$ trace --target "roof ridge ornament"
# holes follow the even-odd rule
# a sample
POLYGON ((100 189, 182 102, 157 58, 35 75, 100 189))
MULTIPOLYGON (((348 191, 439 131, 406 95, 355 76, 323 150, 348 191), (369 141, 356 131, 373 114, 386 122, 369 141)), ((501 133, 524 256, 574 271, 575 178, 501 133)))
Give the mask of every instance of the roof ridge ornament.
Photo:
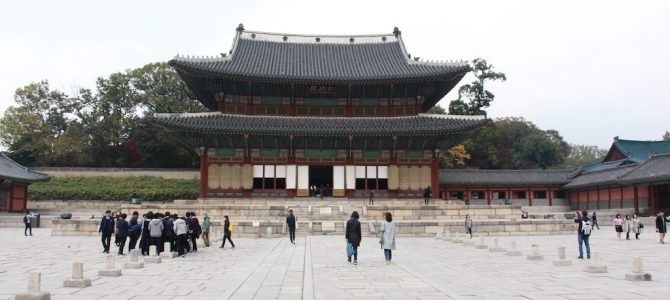
POLYGON ((394 28, 393 33, 396 38, 397 38, 401 35, 401 31, 399 30, 397 26, 395 27, 394 28))
POLYGON ((240 23, 236 29, 237 32, 241 32, 245 30, 243 23, 240 23))

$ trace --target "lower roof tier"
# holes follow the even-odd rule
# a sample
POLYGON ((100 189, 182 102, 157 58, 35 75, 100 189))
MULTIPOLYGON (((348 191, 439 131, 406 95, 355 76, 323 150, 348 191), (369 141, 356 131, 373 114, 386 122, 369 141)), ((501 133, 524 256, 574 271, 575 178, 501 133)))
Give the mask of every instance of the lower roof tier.
POLYGON ((242 115, 226 114, 219 112, 211 112, 209 113, 156 114, 153 119, 158 125, 177 130, 213 134, 239 134, 280 135, 292 134, 310 136, 344 136, 348 135, 361 136, 411 135, 445 135, 467 131, 480 127, 491 121, 481 116, 464 116, 421 114, 414 116, 392 117, 309 117, 242 115))

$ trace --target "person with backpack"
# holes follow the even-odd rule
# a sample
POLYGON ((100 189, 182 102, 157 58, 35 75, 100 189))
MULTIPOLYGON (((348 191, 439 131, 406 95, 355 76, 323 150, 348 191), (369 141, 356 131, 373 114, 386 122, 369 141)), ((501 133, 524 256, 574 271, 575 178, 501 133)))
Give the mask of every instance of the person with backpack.
POLYGON ((295 244, 295 240, 296 222, 296 218, 294 214, 293 215, 293 210, 289 210, 289 213, 286 219, 286 223, 289 231, 289 235, 291 244, 295 244))
MULTIPOLYGON (((351 216, 350 220, 347 221, 345 231, 345 237, 349 245, 350 243, 353 250, 352 253, 354 259, 352 264, 357 265, 357 261, 358 253, 357 251, 362 239, 361 228, 360 222, 358 221, 359 215, 357 211, 354 211, 351 216)), ((351 255, 348 255, 348 262, 351 262, 351 255)))
POLYGON ((587 255, 587 259, 590 259, 590 246, 589 239, 592 229, 592 227, 588 215, 587 211, 582 211, 580 216, 577 212, 574 222, 578 224, 578 236, 579 254, 578 259, 583 259, 583 250, 582 245, 584 245, 586 249, 587 255))
POLYGON ((192 250, 194 253, 198 251, 197 244, 197 240, 200 236, 202 232, 202 228, 197 217, 196 216, 195 212, 191 212, 190 215, 191 222, 190 224, 192 227, 190 237, 192 245, 192 250))
POLYGON ((27 236, 28 236, 28 231, 30 234, 31 237, 32 235, 32 223, 31 223, 33 215, 31 211, 28 211, 24 217, 23 220, 24 226, 25 224, 24 235, 27 236))
POLYGON ((624 220, 622 219, 620 214, 616 214, 616 216, 612 223, 615 228, 615 230, 617 234, 617 237, 620 241, 621 237, 621 233, 623 232, 623 228, 624 220))
POLYGON ((229 220, 229 219, 228 215, 224 216, 224 236, 221 247, 220 248, 224 249, 226 239, 229 241, 232 246, 232 248, 235 248, 235 245, 231 239, 232 231, 234 230, 229 220))
POLYGON ((380 241, 381 247, 384 251, 386 265, 392 261, 392 250, 396 250, 395 240, 396 234, 395 227, 395 223, 392 222, 392 215, 389 211, 385 215, 385 221, 381 225, 381 237, 380 241))

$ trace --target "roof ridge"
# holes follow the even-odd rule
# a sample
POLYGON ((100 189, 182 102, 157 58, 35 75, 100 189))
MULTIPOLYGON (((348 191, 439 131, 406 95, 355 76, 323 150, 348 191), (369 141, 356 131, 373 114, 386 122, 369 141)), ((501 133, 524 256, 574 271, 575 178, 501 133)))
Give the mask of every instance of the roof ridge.
POLYGON ((593 174, 597 174, 610 171, 623 169, 624 168, 630 168, 642 164, 640 163, 632 163, 630 164, 622 165, 614 167, 614 168, 598 170, 589 172, 587 173, 580 174, 579 176, 583 176, 593 174))
POLYGON ((537 172, 557 172, 555 173, 562 172, 572 172, 572 170, 568 169, 440 169, 440 171, 457 171, 478 172, 482 171, 491 172, 537 172))

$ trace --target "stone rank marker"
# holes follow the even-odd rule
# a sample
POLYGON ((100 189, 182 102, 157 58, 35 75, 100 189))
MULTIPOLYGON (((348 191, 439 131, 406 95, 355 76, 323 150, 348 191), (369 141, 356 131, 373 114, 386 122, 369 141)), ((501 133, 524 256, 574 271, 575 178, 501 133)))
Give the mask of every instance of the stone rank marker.
POLYGON ((91 286, 91 279, 83 277, 83 262, 73 262, 72 267, 72 277, 65 280, 63 285, 64 287, 81 288, 91 286))
POLYGON ((540 254, 539 249, 539 245, 537 244, 533 244, 532 246, 532 250, 531 254, 527 255, 527 260, 543 260, 544 258, 544 256, 540 254))
POLYGON ((176 257, 176 253, 172 251, 169 251, 170 247, 170 243, 169 242, 165 242, 167 243, 164 243, 164 250, 160 255, 161 258, 171 259, 176 257))
POLYGON ((517 250, 517 248, 516 241, 512 240, 514 241, 511 241, 511 250, 507 250, 505 254, 508 256, 521 256, 522 254, 520 250, 517 250))
POLYGON ((485 242, 483 237, 480 237, 479 242, 479 243, 475 245, 475 248, 478 249, 487 249, 488 247, 488 246, 485 242))
POLYGON ((598 252, 593 252, 592 257, 593 258, 592 263, 584 267, 584 272, 593 273, 607 273, 607 267, 601 260, 598 252))
POLYGON ((139 259, 138 249, 131 249, 130 252, 130 262, 127 262, 124 264, 124 268, 129 269, 140 269, 144 268, 144 262, 140 262, 139 259))
POLYGON ((505 252, 505 250, 499 246, 499 243, 498 238, 494 238, 493 242, 493 246, 491 247, 489 247, 489 251, 492 252, 505 252))
POLYGON ((151 245, 149 249, 150 256, 144 258, 144 262, 149 263, 161 263, 161 257, 159 257, 157 252, 157 248, 155 245, 151 245))
POLYGON ((651 274, 643 272, 643 264, 642 257, 638 256, 637 256, 633 258, 633 272, 631 273, 626 273, 625 275, 625 279, 631 281, 651 281, 652 279, 651 274))
POLYGON ((41 282, 41 273, 37 272, 32 272, 28 274, 28 283, 27 292, 20 293, 15 296, 15 300, 51 300, 51 293, 40 290, 41 282))
POLYGON ((113 277, 117 277, 122 275, 122 273, 121 269, 116 269, 115 266, 115 259, 113 255, 108 255, 106 258, 106 269, 99 270, 98 275, 101 276, 113 277))
POLYGON ((566 259, 565 248, 566 247, 558 247, 558 258, 553 261, 553 265, 556 266, 568 266, 572 265, 572 261, 570 259, 566 259))

